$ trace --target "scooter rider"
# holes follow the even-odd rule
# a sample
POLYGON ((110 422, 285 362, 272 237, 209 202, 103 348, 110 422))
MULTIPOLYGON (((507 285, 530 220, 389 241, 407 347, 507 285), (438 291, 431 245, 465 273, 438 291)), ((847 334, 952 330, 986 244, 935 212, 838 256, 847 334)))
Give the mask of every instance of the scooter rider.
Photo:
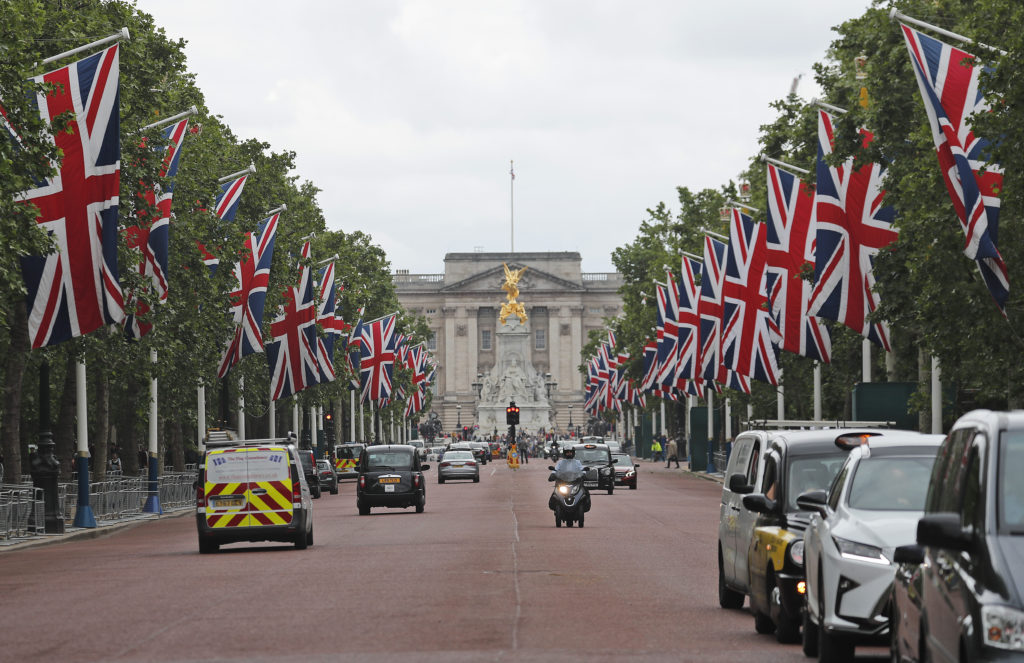
POLYGON ((566 471, 584 472, 584 468, 581 462, 575 458, 575 449, 568 445, 562 452, 562 458, 555 464, 555 473, 566 471))

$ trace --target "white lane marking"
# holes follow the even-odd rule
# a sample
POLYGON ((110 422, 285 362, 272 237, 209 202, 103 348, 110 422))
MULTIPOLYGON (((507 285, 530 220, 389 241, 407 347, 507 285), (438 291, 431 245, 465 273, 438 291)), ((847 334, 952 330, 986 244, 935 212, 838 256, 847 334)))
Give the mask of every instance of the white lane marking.
POLYGON ((493 477, 496 472, 497 468, 496 467, 492 469, 490 476, 493 477))
POLYGON ((516 599, 515 616, 513 624, 512 641, 512 647, 513 651, 518 650, 518 628, 520 623, 521 613, 521 597, 519 580, 518 549, 518 545, 520 540, 518 530, 518 520, 515 511, 515 505, 514 498, 510 493, 510 507, 512 515, 514 539, 512 546, 513 571, 514 587, 516 599))

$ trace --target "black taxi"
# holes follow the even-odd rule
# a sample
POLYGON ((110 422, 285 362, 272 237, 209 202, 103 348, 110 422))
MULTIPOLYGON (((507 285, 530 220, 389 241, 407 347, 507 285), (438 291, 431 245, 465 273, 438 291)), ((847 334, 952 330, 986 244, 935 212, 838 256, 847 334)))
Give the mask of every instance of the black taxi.
POLYGON ((584 485, 588 490, 606 490, 609 495, 613 494, 615 482, 614 462, 609 447, 602 443, 582 443, 573 445, 575 452, 575 459, 580 461, 586 470, 584 485))
POLYGON ((358 464, 358 477, 356 490, 357 506, 360 515, 369 515, 372 507, 402 508, 415 507, 417 513, 422 513, 425 508, 425 482, 423 471, 429 469, 429 465, 422 463, 417 448, 411 445, 373 445, 362 449, 358 464))

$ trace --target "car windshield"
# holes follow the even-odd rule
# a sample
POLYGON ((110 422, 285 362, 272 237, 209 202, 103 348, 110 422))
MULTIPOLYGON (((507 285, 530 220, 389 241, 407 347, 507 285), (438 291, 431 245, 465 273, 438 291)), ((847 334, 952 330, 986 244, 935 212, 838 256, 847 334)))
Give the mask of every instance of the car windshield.
POLYGON ((444 459, 445 461, 462 460, 473 460, 474 458, 472 452, 466 451, 450 451, 445 454, 444 459))
POLYGON ((320 460, 321 461, 317 461, 317 465, 319 469, 329 470, 331 466, 328 461, 320 460))
POLYGON ((827 490, 846 459, 846 455, 840 454, 829 456, 804 456, 792 457, 789 464, 788 482, 789 486, 787 498, 787 511, 797 511, 796 498, 802 493, 811 490, 827 490))
POLYGON ((406 470, 411 469, 413 461, 413 454, 408 451, 400 450, 392 450, 388 451, 377 451, 368 453, 367 470, 371 470, 389 469, 393 470, 404 469, 406 470))
POLYGON ((934 461, 934 456, 928 457, 876 457, 861 459, 857 466, 849 492, 848 503, 851 508, 878 511, 923 511, 929 479, 934 461))
POLYGON ((1001 443, 999 469, 999 477, 997 487, 997 505, 1001 529, 1017 535, 1024 535, 1024 482, 1021 478, 1024 474, 1024 431, 1006 431, 1001 436, 1001 443))
POLYGON ((604 449, 596 449, 576 448, 575 458, 579 460, 584 464, 601 463, 607 463, 609 459, 608 452, 604 449))
POLYGON ((307 452, 300 452, 299 454, 300 460, 304 468, 304 470, 308 471, 312 470, 313 466, 312 456, 307 452))
POLYGON ((617 467, 618 466, 632 467, 633 465, 632 459, 627 455, 617 455, 612 457, 617 467))

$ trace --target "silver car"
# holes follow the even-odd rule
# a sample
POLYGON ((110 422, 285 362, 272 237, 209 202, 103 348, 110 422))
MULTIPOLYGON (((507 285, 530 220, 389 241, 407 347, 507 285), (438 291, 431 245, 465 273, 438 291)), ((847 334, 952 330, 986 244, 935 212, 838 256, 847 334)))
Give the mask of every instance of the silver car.
POLYGON ((442 459, 438 465, 438 483, 443 484, 448 479, 470 479, 474 482, 480 482, 479 465, 472 451, 460 450, 450 450, 443 453, 442 459))
POLYGON ((800 507, 814 512, 804 536, 804 557, 806 573, 806 613, 803 629, 804 654, 829 662, 851 661, 856 645, 887 645, 889 639, 888 602, 895 572, 893 554, 896 547, 914 542, 917 523, 922 514, 930 475, 942 436, 892 432, 882 436, 852 435, 844 442, 851 447, 850 454, 828 492, 821 490, 806 492, 797 498, 800 507))

